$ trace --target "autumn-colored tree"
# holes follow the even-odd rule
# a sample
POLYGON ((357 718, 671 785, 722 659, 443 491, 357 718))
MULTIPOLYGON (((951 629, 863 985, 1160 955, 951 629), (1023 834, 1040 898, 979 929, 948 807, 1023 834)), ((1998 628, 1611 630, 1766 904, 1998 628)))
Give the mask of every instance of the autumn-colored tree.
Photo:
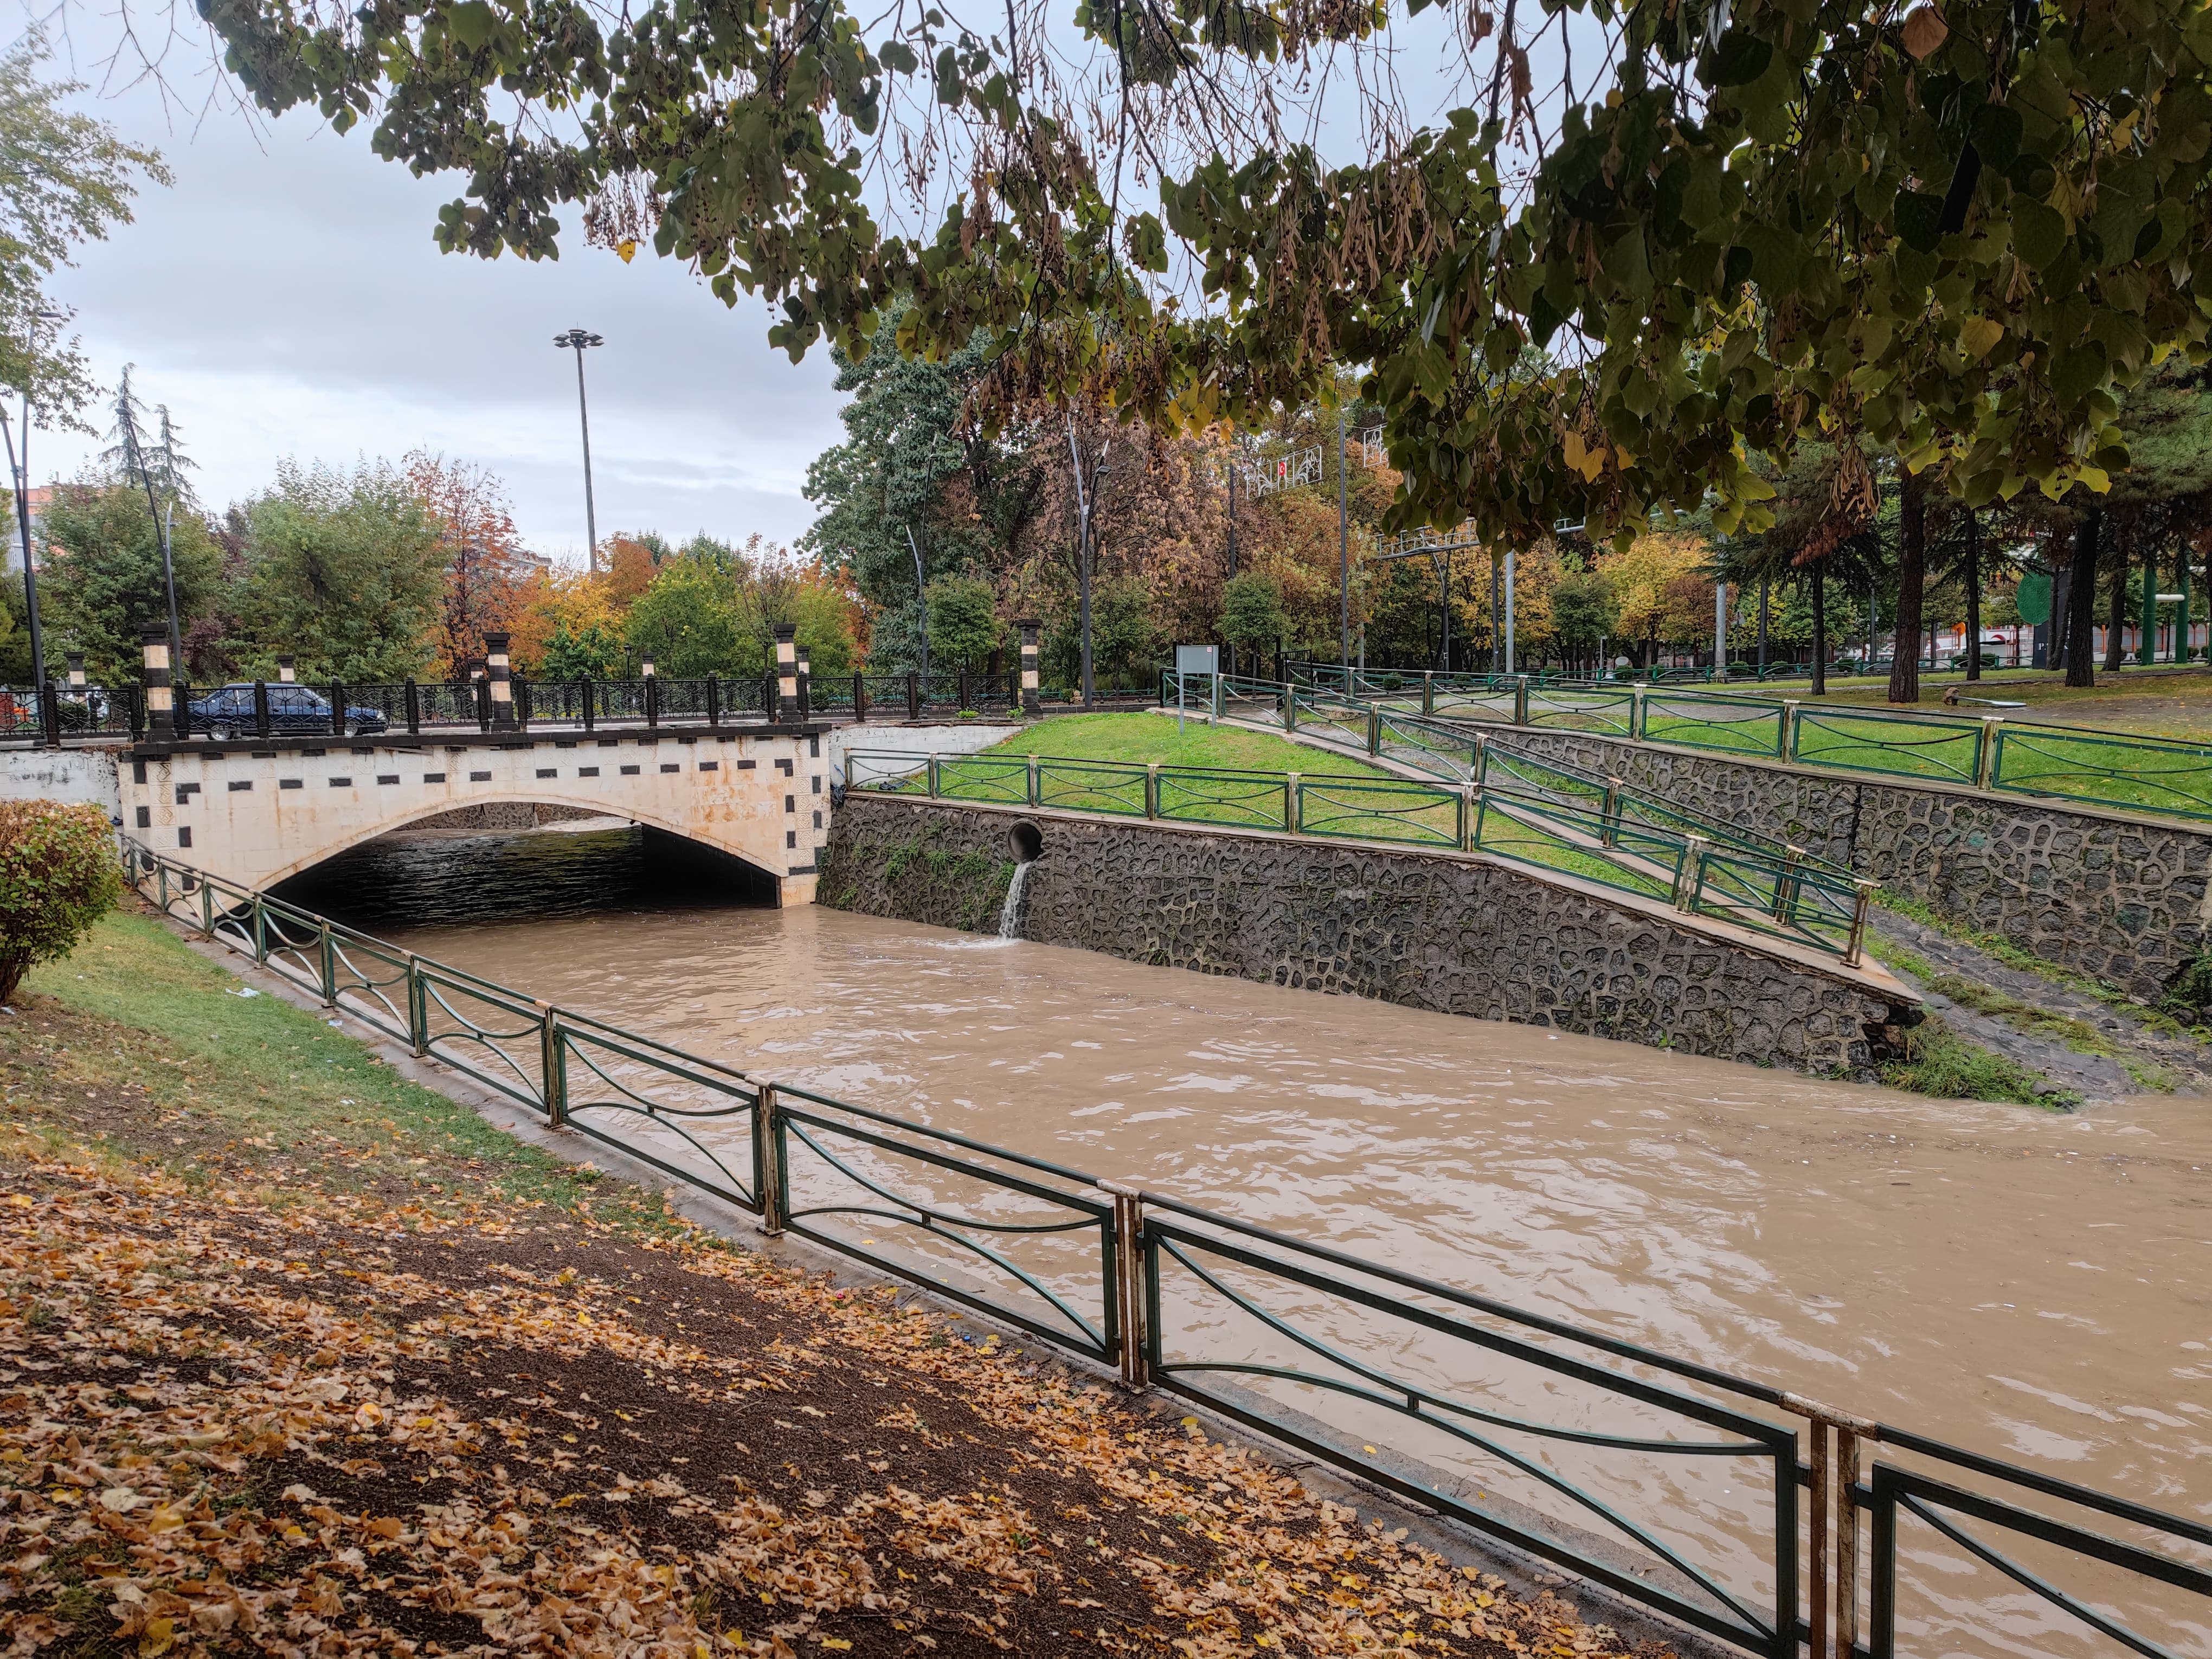
POLYGON ((1684 644, 1711 634, 1713 609, 1713 579, 1705 572, 1710 556, 1705 536, 1684 531, 1641 535, 1626 550, 1601 555, 1595 567, 1610 582, 1619 606, 1619 623, 1624 640, 1638 641, 1638 666, 1650 668, 1662 643, 1684 644))
POLYGON ((533 570, 523 584, 523 601, 513 617, 511 652, 517 672, 535 676, 544 672, 547 652, 557 635, 573 640, 592 637, 621 640, 623 625, 622 610, 614 602, 610 575, 569 568, 533 570))
POLYGON ((603 558, 606 567, 601 575, 607 602, 617 614, 626 613, 632 604, 650 586, 659 568, 664 550, 656 549, 657 537, 651 541, 631 536, 616 536, 603 545, 603 558))
POLYGON ((446 580, 436 627, 434 657, 441 672, 457 677, 467 664, 484 654, 484 633, 496 629, 513 630, 529 599, 534 564, 521 544, 507 501, 504 485, 484 467, 417 451, 406 459, 408 478, 437 524, 447 559, 446 580))

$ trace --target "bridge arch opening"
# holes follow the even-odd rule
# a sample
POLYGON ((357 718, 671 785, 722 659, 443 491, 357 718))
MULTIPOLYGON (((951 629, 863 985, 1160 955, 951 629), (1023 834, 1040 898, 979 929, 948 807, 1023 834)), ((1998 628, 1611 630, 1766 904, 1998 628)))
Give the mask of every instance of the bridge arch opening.
POLYGON ((367 932, 623 912, 775 906, 780 899, 777 876, 732 854, 655 824, 544 803, 499 801, 387 826, 310 862, 274 884, 276 896, 367 932))

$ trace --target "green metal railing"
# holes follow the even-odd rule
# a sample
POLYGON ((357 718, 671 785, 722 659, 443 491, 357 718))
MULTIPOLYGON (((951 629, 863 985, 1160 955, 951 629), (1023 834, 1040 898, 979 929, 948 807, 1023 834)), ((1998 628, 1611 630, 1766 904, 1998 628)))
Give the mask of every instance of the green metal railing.
POLYGON ((1414 753, 1448 782, 1432 784, 1370 774, 1282 773, 1016 755, 925 756, 902 751, 848 750, 847 787, 994 805, 1058 810, 1485 854, 1664 902, 1686 916, 1730 924, 1860 965, 1875 884, 1804 851, 1686 812, 1611 781, 1473 742, 1445 727, 1310 690, 1291 693, 1270 705, 1246 698, 1246 684, 1209 676, 1208 697, 1232 714, 1270 707, 1303 736, 1398 758, 1414 753))
POLYGON ((1125 1387, 1175 1394, 1747 1652, 1775 1659, 1893 1659, 1903 1634, 1918 1652, 2054 1652, 2084 1630, 2152 1659, 2200 1656, 2212 1605, 2212 1527, 1836 1410, 1778 1389, 1186 1202, 737 1070, 436 962, 125 842, 131 885, 167 916, 252 958, 317 1000, 500 1093, 551 1127, 583 1134, 757 1218, 764 1234, 794 1233, 1119 1373, 1125 1387))
MULTIPOLYGON (((1553 677, 1346 672, 1335 665, 1291 664, 1292 687, 1299 698, 1324 690, 1338 698, 1377 702, 1440 720, 1581 731, 1821 769, 1942 783, 2166 817, 2212 819, 2212 744, 1989 716, 1914 713, 1690 689, 1652 679, 1633 685, 1568 682, 1553 677)), ((1173 684, 1173 671, 1164 671, 1164 696, 1173 684)))

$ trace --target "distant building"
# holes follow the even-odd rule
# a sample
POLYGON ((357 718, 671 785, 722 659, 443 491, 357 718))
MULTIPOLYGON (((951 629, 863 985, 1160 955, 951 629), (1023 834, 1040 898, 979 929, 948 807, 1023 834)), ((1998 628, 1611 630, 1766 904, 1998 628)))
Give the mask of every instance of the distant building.
MULTIPOLYGON (((5 569, 20 572, 23 568, 23 552, 21 532, 12 488, 0 492, 0 503, 4 503, 6 554, 5 569)), ((29 514, 38 565, 42 568, 51 561, 51 549, 44 542, 41 526, 46 511, 54 495, 52 487, 36 487, 27 492, 29 514)))

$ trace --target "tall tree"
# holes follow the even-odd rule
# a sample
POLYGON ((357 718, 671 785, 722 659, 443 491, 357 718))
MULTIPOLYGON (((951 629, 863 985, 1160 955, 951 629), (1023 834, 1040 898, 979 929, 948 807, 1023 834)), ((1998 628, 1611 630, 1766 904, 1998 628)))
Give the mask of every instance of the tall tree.
MULTIPOLYGON (((145 491, 133 484, 96 480, 58 487, 42 521, 43 534, 52 550, 51 562, 41 565, 40 589, 55 649, 64 646, 82 649, 96 684, 133 684, 141 678, 141 632, 149 625, 166 629, 167 621, 160 535, 145 491)), ((219 552, 206 521, 196 512, 179 512, 169 529, 180 619, 186 632, 217 597, 219 552)), ((222 672, 219 659, 179 664, 184 672, 197 675, 222 672)))
POLYGON ((483 656, 486 631, 511 630, 527 600, 533 564, 515 528, 502 483, 485 468, 418 452, 406 458, 407 478, 436 526, 445 575, 433 658, 443 672, 455 677, 483 656))
POLYGON ((246 667, 269 678, 278 653, 293 653, 303 674, 319 680, 385 683, 419 677, 433 659, 446 586, 447 556, 440 526, 408 477, 387 463, 362 462, 349 472, 284 462, 271 489, 245 504, 246 571, 240 607, 246 667))
POLYGON ((48 281, 82 242, 104 239, 112 227, 131 221, 131 204, 141 181, 167 185, 171 179, 157 152, 125 143, 109 125, 64 107, 87 88, 80 82, 40 78, 51 51, 44 32, 34 26, 0 54, 0 387, 28 397, 44 418, 73 419, 94 394, 84 361, 74 341, 63 342, 51 317, 58 308, 45 289, 48 281))
POLYGON ((824 337, 857 356, 898 295, 901 352, 939 362, 983 343, 981 397, 1006 422, 1067 403, 1141 414, 1176 429, 1303 402, 1344 362, 1364 362, 1405 481, 1402 521, 1474 520, 1491 541, 1526 549, 1564 517, 1610 537, 1716 494, 1717 529, 1764 528, 1765 476, 1804 438, 1858 435, 1981 503, 2033 484, 2096 490, 2123 459, 2112 398, 2166 348, 2207 339, 2199 269, 2211 246, 2212 21, 2173 0, 1589 0, 1469 17, 1481 78, 1425 129, 1389 58, 1398 41, 1391 8, 1165 9, 931 7, 892 16, 878 38, 847 0, 757 9, 696 30, 660 5, 602 15, 555 0, 304 12, 289 0, 209 0, 231 68, 268 108, 316 102, 343 126, 374 118, 380 155, 470 181, 439 218, 441 245, 481 254, 553 252, 566 203, 581 204, 588 237, 695 262, 728 303, 749 291, 769 301, 772 343, 798 355, 824 337), (1581 37, 1557 94, 1530 76, 1531 40, 1554 28, 1581 37), (1364 100, 1359 122, 1324 124, 1320 109, 1340 88, 1364 100), (897 235, 873 211, 887 179, 906 191, 897 235), (1334 124, 1365 140, 1348 159, 1316 142, 1334 124), (1532 368, 1527 352, 1558 339, 1574 346, 1532 368))

